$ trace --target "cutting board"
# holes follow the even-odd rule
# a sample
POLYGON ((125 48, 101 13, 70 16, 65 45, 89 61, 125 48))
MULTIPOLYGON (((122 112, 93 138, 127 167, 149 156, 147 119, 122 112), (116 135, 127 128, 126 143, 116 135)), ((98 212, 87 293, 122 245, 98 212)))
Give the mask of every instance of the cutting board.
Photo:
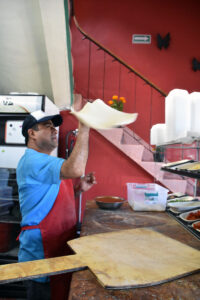
POLYGON ((94 274, 99 282, 106 288, 114 289, 131 288, 141 287, 154 285, 169 281, 173 279, 182 277, 200 270, 200 251, 186 245, 147 228, 140 228, 99 234, 82 237, 68 242, 69 246, 77 253, 74 255, 54 258, 28 262, 5 265, 0 267, 0 283, 26 279, 31 278, 82 270, 88 267, 94 274))

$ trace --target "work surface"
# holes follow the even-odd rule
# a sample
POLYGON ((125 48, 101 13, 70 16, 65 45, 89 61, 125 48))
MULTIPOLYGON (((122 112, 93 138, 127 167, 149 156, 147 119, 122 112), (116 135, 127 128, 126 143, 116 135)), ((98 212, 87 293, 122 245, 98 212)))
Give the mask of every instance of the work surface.
MULTIPOLYGON (((147 212, 135 212, 125 203, 119 210, 113 211, 100 210, 94 201, 87 202, 87 204, 85 216, 82 229, 82 236, 98 233, 145 227, 153 228, 154 230, 183 243, 197 249, 200 249, 200 242, 188 232, 179 224, 165 213, 147 212)), ((80 299, 94 299, 96 300, 111 299, 119 300, 117 299, 153 300, 157 299, 162 300, 172 299, 183 300, 189 299, 200 300, 200 274, 189 275, 189 276, 156 286, 131 289, 132 290, 106 290, 100 286, 95 277, 88 271, 81 271, 73 274, 69 299, 71 300, 80 299)))

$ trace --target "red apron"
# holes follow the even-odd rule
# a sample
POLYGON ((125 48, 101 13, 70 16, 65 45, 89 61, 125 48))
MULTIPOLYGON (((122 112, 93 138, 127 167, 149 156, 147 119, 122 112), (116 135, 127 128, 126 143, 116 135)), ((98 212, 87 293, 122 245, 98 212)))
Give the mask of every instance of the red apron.
MULTIPOLYGON (((69 240, 75 238, 76 222, 76 216, 74 194, 73 185, 71 180, 62 180, 60 186, 59 192, 56 199, 54 204, 51 210, 45 218, 41 221, 39 225, 33 226, 26 226, 21 228, 24 230, 38 228, 41 230, 45 258, 49 258, 54 257, 72 254, 72 252, 66 243, 69 240)), ((54 300, 60 299, 59 300, 67 299, 67 295, 68 295, 71 276, 71 273, 59 275, 50 276, 51 292, 51 299, 54 300)))

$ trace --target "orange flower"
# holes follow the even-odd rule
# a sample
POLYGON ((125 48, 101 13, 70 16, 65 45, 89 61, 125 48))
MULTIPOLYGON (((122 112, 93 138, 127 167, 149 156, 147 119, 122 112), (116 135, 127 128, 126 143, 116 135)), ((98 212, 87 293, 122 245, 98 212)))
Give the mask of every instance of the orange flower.
POLYGON ((113 100, 109 100, 108 103, 110 105, 114 104, 113 103, 113 100))
POLYGON ((117 95, 113 95, 112 98, 114 100, 118 100, 118 96, 117 95))
POLYGON ((119 100, 120 100, 124 103, 126 103, 126 101, 125 97, 120 97, 119 100))

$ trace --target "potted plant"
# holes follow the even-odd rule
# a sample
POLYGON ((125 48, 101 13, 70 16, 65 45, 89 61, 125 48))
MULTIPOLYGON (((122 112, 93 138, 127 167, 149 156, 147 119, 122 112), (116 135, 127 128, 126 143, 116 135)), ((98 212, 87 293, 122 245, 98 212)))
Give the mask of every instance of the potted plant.
POLYGON ((113 95, 112 98, 113 99, 108 101, 108 105, 117 110, 122 111, 123 111, 123 107, 125 102, 126 104, 126 100, 125 97, 118 97, 117 95, 113 95))

